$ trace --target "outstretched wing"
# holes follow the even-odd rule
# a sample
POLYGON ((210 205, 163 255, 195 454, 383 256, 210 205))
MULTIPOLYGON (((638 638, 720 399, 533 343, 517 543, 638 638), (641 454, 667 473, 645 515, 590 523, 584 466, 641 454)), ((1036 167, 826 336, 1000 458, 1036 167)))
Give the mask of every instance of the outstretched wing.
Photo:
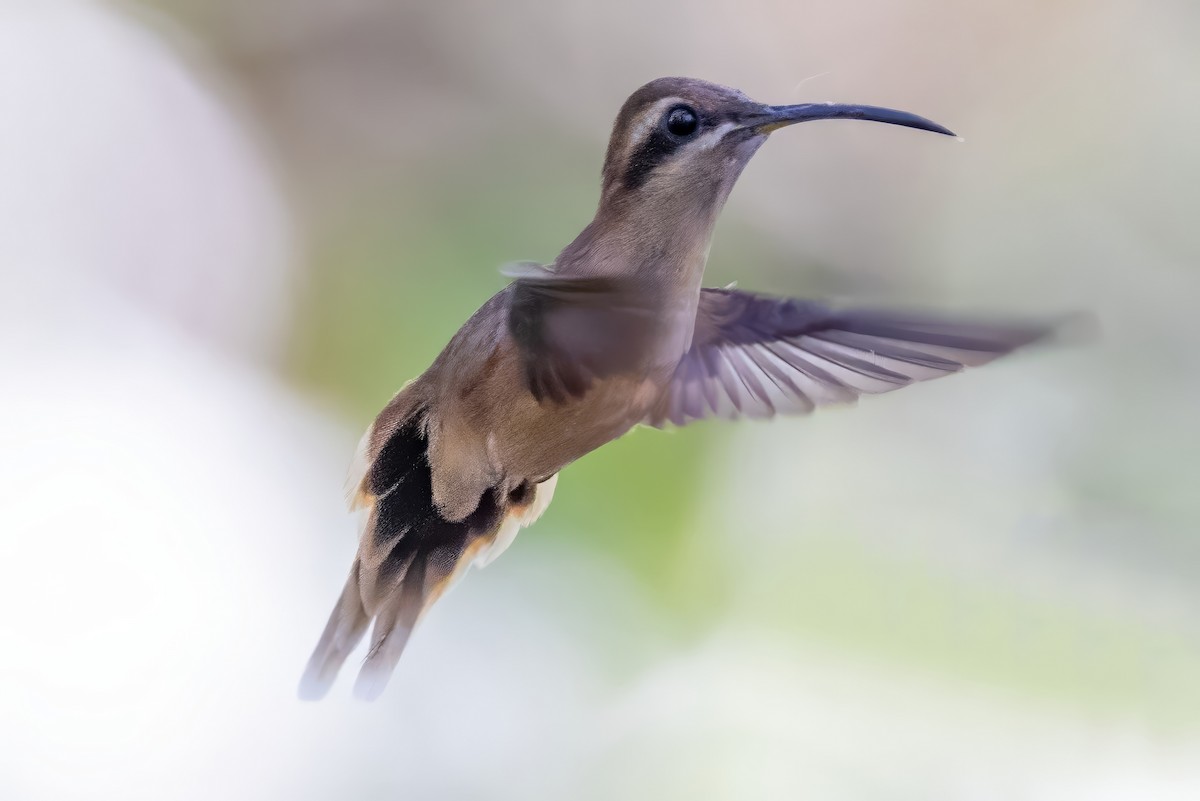
POLYGON ((651 290, 630 280, 616 277, 561 276, 541 266, 524 264, 505 272, 513 278, 508 310, 508 329, 520 348, 528 388, 537 400, 560 403, 583 395, 596 380, 634 368, 661 327, 651 290))
POLYGON ((839 310, 815 301, 769 297, 730 289, 702 289, 692 345, 681 361, 666 391, 645 422, 661 428, 668 422, 679 425, 707 417, 769 417, 775 414, 804 414, 823 404, 853 402, 859 395, 880 393, 982 364, 1051 333, 1055 326, 1038 323, 987 322, 874 310, 839 310))

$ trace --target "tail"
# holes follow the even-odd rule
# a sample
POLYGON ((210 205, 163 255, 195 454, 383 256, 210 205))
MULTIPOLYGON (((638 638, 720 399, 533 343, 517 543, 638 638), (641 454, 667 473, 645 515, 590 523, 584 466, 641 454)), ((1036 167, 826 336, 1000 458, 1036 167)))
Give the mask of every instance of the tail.
POLYGON ((355 683, 355 696, 372 701, 382 693, 415 627, 427 610, 473 562, 482 565, 495 558, 512 540, 518 527, 530 524, 547 505, 554 486, 553 477, 535 487, 524 483, 509 493, 495 486, 482 493, 475 511, 459 522, 443 518, 433 503, 432 480, 423 415, 419 410, 394 431, 371 458, 368 434, 368 449, 362 481, 353 494, 354 502, 369 509, 358 553, 341 597, 333 611, 300 683, 299 696, 314 701, 326 695, 339 669, 374 619, 368 652, 355 683))

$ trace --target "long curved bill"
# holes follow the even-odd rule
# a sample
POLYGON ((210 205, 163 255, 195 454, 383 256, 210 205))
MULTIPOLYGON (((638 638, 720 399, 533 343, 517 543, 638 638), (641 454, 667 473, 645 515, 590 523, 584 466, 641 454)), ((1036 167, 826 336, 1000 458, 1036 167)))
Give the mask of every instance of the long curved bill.
POLYGON ((757 111, 750 114, 743 120, 743 124, 765 134, 786 126, 807 121, 829 119, 853 119, 879 122, 933 132, 949 136, 957 136, 952 131, 926 118, 907 112, 886 108, 866 105, 827 103, 810 103, 794 105, 774 106, 763 106, 757 111))

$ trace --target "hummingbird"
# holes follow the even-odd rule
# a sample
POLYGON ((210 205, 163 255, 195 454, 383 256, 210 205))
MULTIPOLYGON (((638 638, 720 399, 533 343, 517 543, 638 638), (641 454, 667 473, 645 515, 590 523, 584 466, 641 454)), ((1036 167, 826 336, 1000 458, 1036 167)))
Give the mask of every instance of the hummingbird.
POLYGON ((630 95, 617 115, 604 159, 600 200, 594 218, 549 265, 521 264, 508 271, 512 281, 469 318, 425 372, 402 387, 381 411, 360 441, 347 484, 348 506, 363 513, 360 541, 343 589, 301 679, 299 697, 315 701, 327 693, 344 661, 371 628, 369 647, 355 682, 354 695, 369 701, 381 695, 418 621, 467 567, 488 565, 547 509, 561 468, 637 426, 681 426, 707 418, 760 418, 807 413, 827 404, 845 403, 979 365, 1048 335, 1053 324, 956 319, 940 315, 856 308, 701 285, 714 225, 740 173, 773 132, 798 123, 832 119, 867 120, 953 136, 949 129, 915 114, 881 107, 833 103, 762 105, 740 91, 697 79, 673 77, 653 80, 630 95))

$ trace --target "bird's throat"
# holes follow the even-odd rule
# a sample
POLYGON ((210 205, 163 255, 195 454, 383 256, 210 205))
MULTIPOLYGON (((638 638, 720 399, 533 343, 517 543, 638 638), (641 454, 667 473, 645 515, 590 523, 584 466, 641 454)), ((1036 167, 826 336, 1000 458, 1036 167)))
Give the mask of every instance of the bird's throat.
POLYGON ((695 204, 659 202, 650 196, 640 203, 625 203, 615 206, 601 205, 595 218, 559 256, 554 265, 561 274, 626 277, 667 290, 669 294, 698 292, 706 261, 719 208, 702 208, 695 204))

